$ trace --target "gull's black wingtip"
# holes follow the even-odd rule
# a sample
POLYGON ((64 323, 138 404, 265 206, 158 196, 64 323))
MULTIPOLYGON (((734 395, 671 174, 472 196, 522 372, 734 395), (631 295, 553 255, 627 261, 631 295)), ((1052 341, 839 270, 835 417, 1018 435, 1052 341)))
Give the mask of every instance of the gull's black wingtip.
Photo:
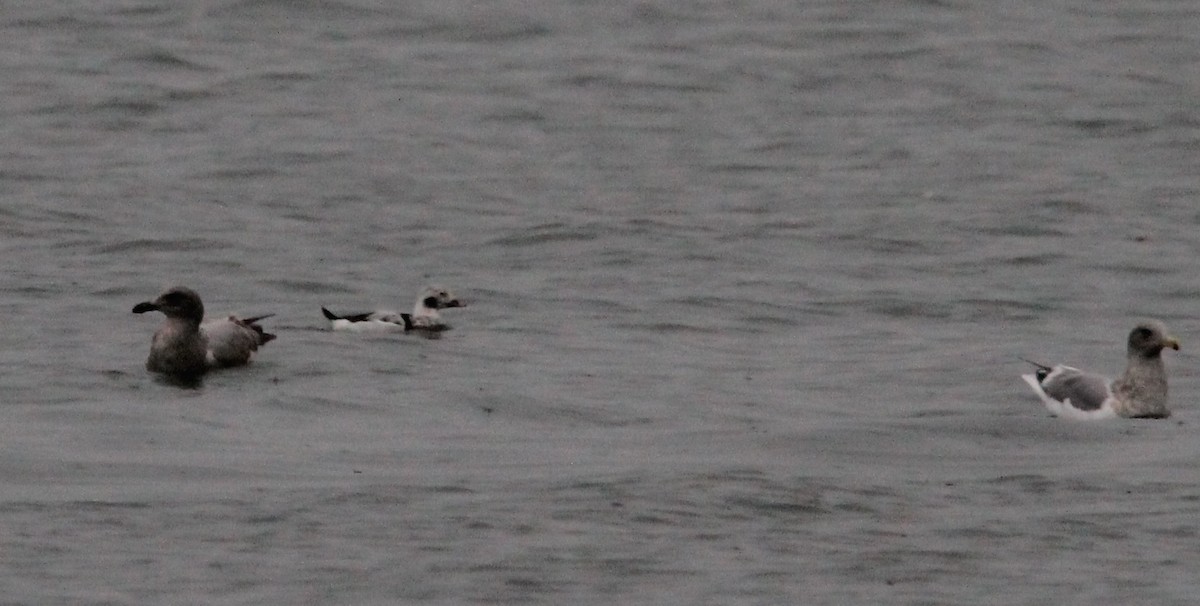
POLYGON ((1018 355, 1018 359, 1034 366, 1041 370, 1048 372, 1054 369, 1053 367, 1033 361, 1018 355))
POLYGON ((1019 359, 1036 367, 1035 376, 1040 385, 1053 370, 1053 367, 1046 365, 1018 356, 1019 359))

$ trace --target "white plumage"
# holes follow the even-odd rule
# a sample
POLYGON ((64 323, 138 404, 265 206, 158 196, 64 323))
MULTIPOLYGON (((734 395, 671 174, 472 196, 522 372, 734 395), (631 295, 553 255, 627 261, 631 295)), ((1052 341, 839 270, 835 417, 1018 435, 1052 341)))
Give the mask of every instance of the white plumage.
POLYGON ((465 307, 464 303, 445 287, 435 286, 423 287, 416 300, 411 313, 405 313, 388 310, 380 310, 366 313, 338 315, 322 306, 322 312, 325 318, 330 321, 331 328, 336 331, 364 332, 433 331, 447 330, 451 327, 442 321, 439 310, 456 307, 465 307))

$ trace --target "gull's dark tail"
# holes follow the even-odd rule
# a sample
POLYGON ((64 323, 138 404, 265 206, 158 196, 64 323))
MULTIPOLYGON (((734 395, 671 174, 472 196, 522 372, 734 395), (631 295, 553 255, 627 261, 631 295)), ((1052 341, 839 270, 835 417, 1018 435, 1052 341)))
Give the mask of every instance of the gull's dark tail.
POLYGON ((273 334, 265 332, 262 326, 258 324, 259 321, 274 316, 274 312, 262 315, 248 318, 237 318, 231 315, 231 319, 235 320, 242 325, 255 331, 259 336, 259 344, 263 345, 277 338, 277 336, 273 334))

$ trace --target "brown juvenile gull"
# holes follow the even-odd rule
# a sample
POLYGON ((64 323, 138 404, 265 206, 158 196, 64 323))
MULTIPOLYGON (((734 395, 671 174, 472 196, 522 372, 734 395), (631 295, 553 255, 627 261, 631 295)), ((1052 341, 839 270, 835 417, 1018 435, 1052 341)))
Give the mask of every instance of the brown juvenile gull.
POLYGON ((423 288, 418 296, 411 313, 400 313, 389 310, 378 310, 373 312, 344 315, 335 314, 324 307, 320 308, 325 318, 330 321, 332 329, 336 331, 366 332, 411 331, 440 331, 450 329, 449 325, 443 322, 438 310, 457 307, 466 307, 464 303, 445 287, 433 285, 423 288))
POLYGON ((189 288, 178 286, 165 291, 157 299, 137 304, 132 311, 139 314, 151 311, 161 311, 167 318, 154 334, 146 368, 151 371, 182 379, 197 379, 208 370, 246 364, 258 347, 274 339, 275 335, 267 333, 256 323, 272 314, 243 319, 233 316, 203 322, 204 309, 200 297, 189 288))
POLYGON ((1167 379, 1161 352, 1166 347, 1178 350, 1180 346, 1178 340, 1168 334, 1165 325, 1158 321, 1146 321, 1137 325, 1129 334, 1127 350, 1128 365, 1123 375, 1116 380, 1063 365, 1051 367, 1032 362, 1037 368, 1036 373, 1021 375, 1054 416, 1075 419, 1096 419, 1117 417, 1136 418, 1167 418, 1170 414, 1167 405, 1168 396, 1167 379))

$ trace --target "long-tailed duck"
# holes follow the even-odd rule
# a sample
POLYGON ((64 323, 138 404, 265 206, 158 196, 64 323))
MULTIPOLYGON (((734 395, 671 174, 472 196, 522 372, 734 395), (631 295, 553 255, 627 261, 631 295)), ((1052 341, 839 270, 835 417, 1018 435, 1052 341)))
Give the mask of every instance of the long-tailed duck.
POLYGON ((443 322, 438 310, 465 306, 465 304, 446 288, 439 286, 429 286, 422 289, 416 300, 411 314, 386 310, 378 310, 373 312, 344 315, 338 315, 323 307, 321 309, 324 316, 329 321, 333 330, 358 332, 419 331, 437 332, 449 329, 449 325, 443 322))

